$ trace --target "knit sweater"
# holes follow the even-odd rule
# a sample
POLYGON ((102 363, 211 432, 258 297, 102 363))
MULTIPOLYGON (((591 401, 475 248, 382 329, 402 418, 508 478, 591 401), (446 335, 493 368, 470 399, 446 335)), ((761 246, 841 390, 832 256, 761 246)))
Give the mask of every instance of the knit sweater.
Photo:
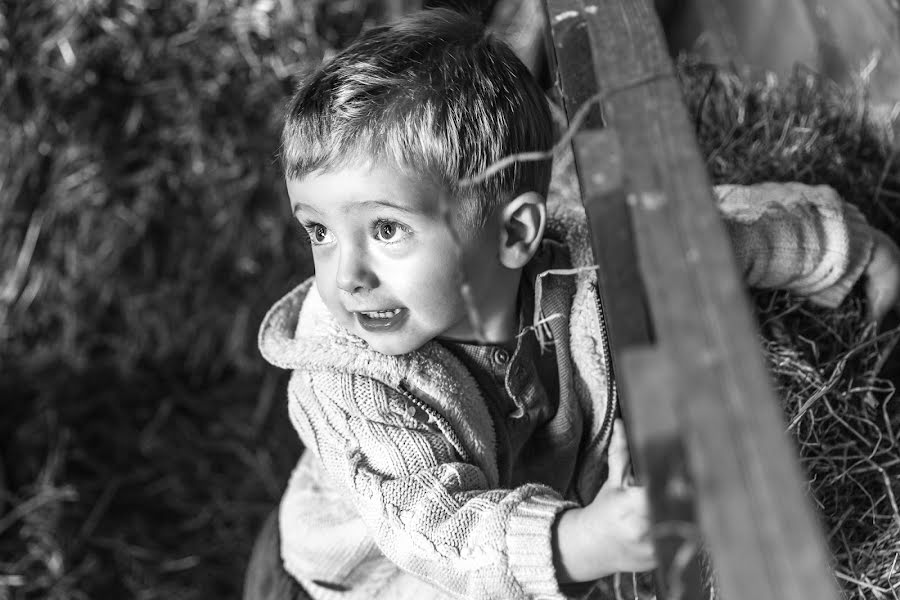
MULTIPOLYGON (((590 502, 603 482, 615 396, 587 227, 581 208, 555 204, 544 238, 567 247, 568 263, 554 265, 548 277, 526 270, 524 276, 539 281, 543 299, 535 304, 537 313, 548 306, 565 321, 569 336, 553 341, 568 359, 561 361, 560 379, 572 388, 562 396, 552 420, 538 431, 554 454, 546 470, 565 468, 572 474, 565 485, 547 486, 546 481, 559 481, 558 474, 534 472, 531 482, 500 482, 495 441, 505 421, 493 418, 473 377, 453 354, 435 340, 406 355, 383 356, 339 325, 327 311, 311 279, 277 302, 263 320, 259 338, 261 353, 273 365, 293 370, 288 389, 289 415, 307 450, 301 459, 280 505, 283 564, 315 598, 563 598, 552 564, 551 528, 560 511, 590 502)), ((738 263, 750 286, 788 288, 826 306, 837 306, 862 273, 870 257, 872 243, 866 222, 855 208, 842 202, 830 188, 777 184, 746 187, 723 186, 716 189, 738 263)))

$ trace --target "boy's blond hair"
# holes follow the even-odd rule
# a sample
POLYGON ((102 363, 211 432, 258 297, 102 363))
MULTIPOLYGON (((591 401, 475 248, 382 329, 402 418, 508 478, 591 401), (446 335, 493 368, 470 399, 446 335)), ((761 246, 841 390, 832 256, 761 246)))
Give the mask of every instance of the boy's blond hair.
POLYGON ((502 170, 483 183, 462 189, 458 181, 478 174, 500 158, 519 152, 549 150, 553 141, 553 126, 546 98, 536 81, 512 50, 471 17, 443 8, 419 12, 388 26, 374 28, 303 80, 289 105, 282 137, 282 164, 287 178, 302 178, 308 174, 375 162, 414 176, 426 175, 462 203, 461 218, 463 226, 481 227, 496 208, 522 192, 533 191, 546 195, 550 178, 550 161, 519 163, 502 170))

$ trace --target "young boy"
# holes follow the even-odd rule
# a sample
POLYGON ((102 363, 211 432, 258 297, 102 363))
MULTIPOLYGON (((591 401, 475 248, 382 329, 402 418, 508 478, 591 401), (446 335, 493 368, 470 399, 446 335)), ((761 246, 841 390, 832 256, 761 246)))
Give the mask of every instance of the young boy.
MULTIPOLYGON (((293 213, 310 235, 316 274, 273 306, 260 329, 260 350, 270 363, 293 371, 288 390, 290 416, 306 448, 282 500, 277 521, 270 521, 257 543, 248 573, 246 598, 532 598, 559 598, 588 588, 574 585, 621 571, 642 571, 654 567, 644 490, 624 484, 625 459, 620 427, 613 427, 617 397, 600 324, 603 319, 584 216, 572 203, 545 204, 551 173, 550 161, 515 164, 474 187, 459 184, 501 158, 517 152, 550 149, 553 139, 551 116, 541 90, 515 55, 474 21, 451 11, 434 9, 369 32, 302 82, 287 111, 282 156, 293 213)), ((747 188, 719 188, 723 212, 749 284, 786 287, 824 304, 837 305, 863 272, 884 269, 879 289, 889 306, 896 302, 897 247, 873 234, 857 210, 841 202, 829 188, 770 184, 747 188)))

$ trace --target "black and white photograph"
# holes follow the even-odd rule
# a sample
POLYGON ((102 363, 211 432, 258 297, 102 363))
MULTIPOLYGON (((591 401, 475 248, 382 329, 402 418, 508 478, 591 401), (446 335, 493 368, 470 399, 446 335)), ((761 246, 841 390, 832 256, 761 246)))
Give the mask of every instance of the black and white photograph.
POLYGON ((899 600, 900 587, 900 2, 883 0, 0 0, 0 600, 899 600))

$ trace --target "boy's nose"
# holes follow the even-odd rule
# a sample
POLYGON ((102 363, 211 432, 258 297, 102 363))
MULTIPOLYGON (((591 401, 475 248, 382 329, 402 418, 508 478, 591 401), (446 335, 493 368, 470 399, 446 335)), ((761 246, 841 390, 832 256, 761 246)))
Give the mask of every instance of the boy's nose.
POLYGON ((341 254, 336 276, 336 285, 342 290, 351 293, 373 288, 378 285, 378 280, 375 274, 369 266, 363 253, 354 248, 341 254))

